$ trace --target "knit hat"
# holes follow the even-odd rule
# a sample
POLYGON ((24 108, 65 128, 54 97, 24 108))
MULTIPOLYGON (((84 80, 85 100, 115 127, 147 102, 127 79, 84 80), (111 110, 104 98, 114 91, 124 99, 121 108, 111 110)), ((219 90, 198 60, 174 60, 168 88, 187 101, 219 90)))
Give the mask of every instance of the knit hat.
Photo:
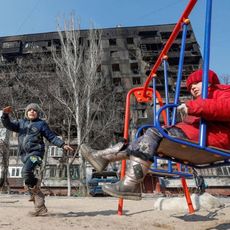
MULTIPOLYGON (((191 85, 195 83, 202 82, 202 79, 203 71, 204 70, 200 69, 194 72, 189 75, 186 81, 186 85, 189 92, 191 88, 191 85)), ((208 75, 209 75, 208 78, 208 82, 211 84, 220 84, 219 80, 216 74, 216 73, 211 70, 209 70, 208 75)))
POLYGON ((38 104, 34 103, 32 103, 28 105, 27 106, 25 109, 25 117, 28 118, 27 114, 30 109, 32 109, 36 111, 38 116, 39 117, 41 110, 41 109, 38 104))

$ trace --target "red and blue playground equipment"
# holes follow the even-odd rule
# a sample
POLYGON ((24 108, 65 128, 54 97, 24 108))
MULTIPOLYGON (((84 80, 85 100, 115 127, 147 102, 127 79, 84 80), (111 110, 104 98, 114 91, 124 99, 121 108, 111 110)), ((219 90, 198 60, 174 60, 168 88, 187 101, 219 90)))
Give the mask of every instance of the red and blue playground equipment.
MULTIPOLYGON (((157 60, 145 82, 143 87, 134 88, 129 91, 126 98, 125 120, 124 127, 124 138, 128 141, 129 133, 130 107, 130 100, 132 95, 134 95, 138 103, 153 101, 153 124, 140 127, 136 135, 137 138, 142 129, 152 126, 156 127, 163 136, 164 137, 158 150, 158 156, 155 156, 154 163, 150 169, 153 174, 160 176, 168 175, 181 178, 182 185, 188 205, 189 213, 193 213, 194 210, 186 181, 186 178, 190 178, 194 176, 188 170, 188 166, 195 168, 201 168, 216 167, 226 165, 230 163, 230 150, 228 151, 211 147, 206 145, 206 122, 202 119, 200 123, 200 136, 199 143, 191 142, 187 140, 178 139, 168 135, 164 130, 160 121, 160 117, 162 116, 165 125, 174 125, 176 122, 176 117, 177 107, 179 103, 180 88, 182 77, 187 28, 187 27, 190 22, 188 17, 198 0, 190 0, 187 6, 182 14, 157 60), (168 88, 167 63, 167 53, 181 30, 182 30, 182 39, 177 78, 174 100, 174 103, 169 103, 168 88), (165 105, 159 93, 156 89, 155 79, 157 78, 157 70, 161 64, 163 64, 164 70, 165 96, 165 105), (163 159, 168 160, 168 166, 167 170, 157 168, 157 159, 163 159), (173 169, 172 165, 175 161, 178 170, 173 169), (157 108, 157 99, 160 106, 159 110, 155 109, 157 108), (149 87, 150 82, 152 82, 153 88, 149 87)), ((203 99, 207 98, 208 90, 208 76, 210 53, 211 24, 212 0, 206 0, 206 10, 205 29, 203 61, 202 97, 203 99)), ((123 203, 123 199, 120 197, 118 207, 118 214, 122 216, 123 203)), ((121 179, 125 176, 126 165, 126 161, 122 160, 121 179)))

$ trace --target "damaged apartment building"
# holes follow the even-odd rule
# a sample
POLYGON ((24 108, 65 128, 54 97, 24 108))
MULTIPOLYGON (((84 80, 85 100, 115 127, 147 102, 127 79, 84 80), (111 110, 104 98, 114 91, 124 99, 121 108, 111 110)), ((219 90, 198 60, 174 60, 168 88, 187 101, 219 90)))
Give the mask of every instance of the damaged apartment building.
MULTIPOLYGON (((102 43, 103 53, 99 71, 103 71, 107 78, 111 79, 112 84, 116 89, 116 96, 120 103, 120 113, 122 118, 124 117, 125 99, 127 93, 131 88, 141 86, 146 80, 146 72, 151 69, 174 28, 175 24, 166 24, 164 25, 159 25, 128 27, 119 27, 102 29, 102 43)), ((61 45, 59 36, 57 32, 0 37, 0 78, 4 74, 10 76, 11 72, 17 72, 19 64, 22 59, 29 58, 36 67, 42 76, 43 71, 55 78, 55 66, 51 65, 42 68, 37 64, 36 57, 41 54, 50 58, 52 47, 60 51, 61 45)), ((47 160, 47 168, 44 180, 47 187, 58 190, 65 190, 67 185, 66 178, 66 170, 61 168, 59 163, 63 156, 61 150, 53 146, 49 146, 49 150, 47 160)), ((183 71, 183 79, 181 87, 181 98, 188 96, 185 85, 185 79, 190 73, 199 68, 202 59, 198 43, 197 42, 191 25, 188 25, 187 38, 183 71)), ((18 189, 22 189, 21 170, 22 166, 16 152, 17 143, 15 134, 12 133, 10 143, 9 178, 14 183, 10 185, 18 189)), ((168 53, 168 65, 169 87, 170 95, 174 93, 175 84, 177 75, 182 33, 180 33, 168 53)), ((144 104, 138 105, 134 102, 131 107, 133 113, 135 118, 130 126, 131 128, 135 129, 141 124, 151 122, 152 117, 151 112, 151 106, 144 104)), ((161 66, 157 73, 156 86, 158 91, 164 96, 164 82, 163 69, 161 66)), ((71 172, 72 178, 73 186, 78 186, 79 174, 79 161, 76 159, 71 172)), ((1 84, 1 91, 7 93, 11 93, 12 83, 8 82, 7 84, 1 84)), ((120 128, 117 134, 122 135, 123 127, 123 121, 121 121, 120 128)), ((57 130, 56 124, 51 121, 49 123, 52 129, 57 130)), ((81 30, 82 38, 86 39, 86 30, 81 30)), ((2 98, 1 107, 5 106, 4 97, 2 98)), ((72 139, 76 138, 73 132, 72 139)))

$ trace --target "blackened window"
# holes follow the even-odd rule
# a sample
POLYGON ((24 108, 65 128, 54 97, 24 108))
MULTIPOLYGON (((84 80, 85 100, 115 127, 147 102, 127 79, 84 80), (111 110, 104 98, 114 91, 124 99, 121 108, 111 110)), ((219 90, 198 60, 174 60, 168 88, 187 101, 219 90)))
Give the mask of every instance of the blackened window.
POLYGON ((139 73, 138 64, 139 63, 131 63, 130 66, 130 68, 133 74, 138 74, 139 73))
POLYGON ((116 44, 116 39, 109 39, 109 45, 111 46, 115 46, 116 44))
POLYGON ((160 33, 163 40, 164 39, 168 39, 170 37, 171 33, 172 32, 162 32, 160 33))
POLYGON ((101 65, 98 65, 97 68, 96 72, 97 70, 97 72, 101 72, 101 65))
POLYGON ((132 79, 133 85, 140 85, 141 83, 141 78, 139 77, 133 77, 132 79))
POLYGON ((157 31, 141 31, 140 33, 139 31, 139 36, 144 37, 154 37, 158 35, 157 31))
POLYGON ((134 42, 133 37, 128 37, 127 40, 127 44, 134 44, 134 42))
POLYGON ((113 51, 110 51, 110 57, 117 57, 118 53, 119 52, 115 50, 111 50, 113 51))
POLYGON ((121 84, 121 78, 113 78, 113 84, 116 86, 120 86, 121 84))
POLYGON ((129 55, 129 59, 132 60, 136 60, 136 50, 132 49, 133 50, 128 50, 129 55))
POLYGON ((119 64, 115 63, 117 64, 112 64, 112 70, 113 72, 117 72, 121 70, 120 69, 119 64))
POLYGON ((83 45, 84 40, 83 37, 79 37, 79 45, 83 45))
POLYGON ((19 48, 21 43, 20 41, 13 41, 11 42, 4 42, 2 45, 2 47, 3 49, 8 48, 19 48))

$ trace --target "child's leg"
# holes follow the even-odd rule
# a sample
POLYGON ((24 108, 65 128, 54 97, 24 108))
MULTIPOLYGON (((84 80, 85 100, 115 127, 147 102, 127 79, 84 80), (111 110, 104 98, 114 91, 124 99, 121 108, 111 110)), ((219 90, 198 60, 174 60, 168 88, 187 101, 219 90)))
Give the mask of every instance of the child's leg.
POLYGON ((24 163, 24 165, 22 169, 22 175, 26 186, 31 188, 35 186, 36 185, 38 180, 37 179, 35 176, 34 171, 37 166, 40 165, 42 161, 40 157, 36 156, 29 156, 24 163))
POLYGON ((30 214, 36 216, 43 215, 47 213, 47 209, 45 205, 45 199, 44 195, 41 191, 38 184, 38 179, 35 177, 34 172, 35 169, 38 164, 39 166, 42 162, 41 158, 37 156, 29 156, 24 163, 23 169, 22 170, 22 174, 25 181, 25 184, 34 197, 35 212, 30 214))

